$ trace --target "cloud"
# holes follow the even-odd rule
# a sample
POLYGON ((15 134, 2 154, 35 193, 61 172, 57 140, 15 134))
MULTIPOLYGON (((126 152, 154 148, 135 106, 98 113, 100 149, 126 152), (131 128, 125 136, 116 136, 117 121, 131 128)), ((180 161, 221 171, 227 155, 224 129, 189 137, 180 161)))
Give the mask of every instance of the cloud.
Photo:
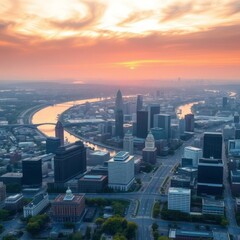
POLYGON ((163 11, 163 16, 160 21, 160 22, 164 23, 162 22, 172 21, 177 19, 185 15, 190 12, 193 8, 194 5, 193 2, 189 2, 185 3, 176 2, 176 3, 170 5, 165 8, 163 8, 162 13, 163 11))
POLYGON ((154 11, 152 10, 148 10, 150 11, 141 11, 133 12, 126 18, 122 21, 118 23, 118 26, 122 26, 121 27, 137 22, 148 19, 149 18, 153 16, 154 15, 154 11))
POLYGON ((72 13, 72 19, 60 21, 54 20, 49 21, 52 26, 61 29, 67 29, 80 30, 88 28, 93 26, 100 20, 103 15, 106 8, 104 4, 91 1, 90 2, 86 1, 80 1, 86 6, 87 10, 85 14, 86 15, 82 17, 80 13, 76 11, 72 13))

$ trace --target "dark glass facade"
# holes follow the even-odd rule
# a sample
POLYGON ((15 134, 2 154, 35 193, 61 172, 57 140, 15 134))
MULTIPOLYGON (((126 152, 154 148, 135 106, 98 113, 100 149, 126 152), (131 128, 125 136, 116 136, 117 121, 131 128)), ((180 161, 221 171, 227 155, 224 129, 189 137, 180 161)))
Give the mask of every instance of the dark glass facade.
POLYGON ((137 114, 137 137, 140 138, 144 138, 144 140, 147 136, 148 132, 148 111, 138 111, 137 114))
POLYGON ((222 134, 220 133, 204 133, 203 144, 203 158, 207 158, 222 159, 222 134))
POLYGON ((42 161, 41 157, 37 157, 33 158, 29 158, 22 161, 22 172, 23 174, 22 183, 24 186, 37 187, 41 186, 42 184, 42 161))
POLYGON ((86 170, 86 149, 81 141, 77 141, 79 142, 62 147, 58 148, 57 152, 56 150, 56 155, 54 159, 54 175, 55 183, 63 183, 80 174, 85 172, 86 170))

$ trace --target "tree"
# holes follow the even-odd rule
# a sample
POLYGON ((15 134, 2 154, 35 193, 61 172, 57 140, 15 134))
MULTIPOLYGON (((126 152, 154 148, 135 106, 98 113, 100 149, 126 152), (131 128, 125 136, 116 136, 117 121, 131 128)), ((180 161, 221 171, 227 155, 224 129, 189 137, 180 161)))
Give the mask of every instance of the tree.
POLYGON ((82 240, 83 239, 82 236, 80 232, 76 232, 76 233, 72 235, 71 240, 82 240))
POLYGON ((152 225, 152 231, 156 231, 158 228, 159 227, 157 223, 155 221, 152 225))
POLYGON ((88 226, 87 226, 85 234, 85 239, 90 240, 91 238, 91 228, 88 226))
POLYGON ((132 222, 128 222, 127 224, 126 235, 127 239, 130 239, 135 238, 136 235, 136 231, 138 227, 136 223, 132 222))
POLYGON ((223 217, 221 220, 220 225, 224 227, 225 227, 229 224, 228 223, 227 219, 223 217))
POLYGON ((9 235, 4 236, 2 239, 3 240, 16 240, 18 239, 14 236, 9 234, 9 235))
POLYGON ((8 210, 2 209, 0 209, 0 220, 2 221, 6 221, 8 218, 10 214, 8 210))
POLYGON ((162 236, 157 239, 159 240, 171 240, 169 238, 165 236, 162 236))
POLYGON ((0 226, 0 234, 4 231, 4 227, 1 223, 0 226))
POLYGON ((95 221, 96 225, 99 227, 101 227, 105 220, 102 218, 97 218, 95 221))
POLYGON ((113 240, 127 240, 127 239, 124 235, 118 234, 116 234, 113 238, 113 240))
POLYGON ((33 235, 37 234, 40 230, 41 228, 40 224, 37 222, 29 222, 27 225, 27 231, 33 235))

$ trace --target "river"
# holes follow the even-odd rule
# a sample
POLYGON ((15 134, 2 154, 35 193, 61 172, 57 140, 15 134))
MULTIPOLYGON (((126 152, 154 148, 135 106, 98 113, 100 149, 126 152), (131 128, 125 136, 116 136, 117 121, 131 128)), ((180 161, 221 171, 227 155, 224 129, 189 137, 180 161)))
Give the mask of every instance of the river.
MULTIPOLYGON (((75 101, 71 101, 54 105, 46 107, 38 111, 34 114, 32 118, 32 124, 47 123, 56 123, 58 120, 58 116, 71 107, 78 105, 84 104, 87 102, 92 103, 100 101, 103 101, 98 98, 90 98, 92 99, 87 99, 75 101)), ((191 109, 194 104, 198 103, 199 102, 195 102, 187 104, 178 107, 177 111, 182 113, 177 115, 179 119, 184 118, 185 115, 191 113, 191 109)), ((38 129, 43 133, 48 136, 55 136, 55 126, 53 125, 42 125, 44 126, 39 126, 38 129)), ((102 150, 109 151, 112 156, 115 152, 110 149, 109 149, 87 142, 87 146, 96 150, 102 150)), ((71 134, 66 131, 64 131, 64 135, 66 140, 71 143, 75 142, 75 141, 79 140, 78 138, 71 134)))
MULTIPOLYGON (((32 120, 31 120, 33 124, 46 123, 56 123, 58 120, 58 116, 68 109, 76 105, 79 105, 84 104, 87 102, 92 103, 100 101, 103 101, 98 98, 90 98, 92 99, 87 99, 75 101, 71 101, 50 106, 44 108, 38 111, 33 115, 32 120)), ((43 125, 38 127, 39 130, 43 133, 48 136, 55 136, 55 126, 53 125, 43 125)), ((75 142, 76 141, 80 139, 78 138, 66 131, 64 131, 64 134, 65 140, 71 143, 75 142)), ((116 153, 115 152, 109 149, 95 145, 91 143, 87 142, 87 146, 96 150, 108 151, 112 154, 116 153)))

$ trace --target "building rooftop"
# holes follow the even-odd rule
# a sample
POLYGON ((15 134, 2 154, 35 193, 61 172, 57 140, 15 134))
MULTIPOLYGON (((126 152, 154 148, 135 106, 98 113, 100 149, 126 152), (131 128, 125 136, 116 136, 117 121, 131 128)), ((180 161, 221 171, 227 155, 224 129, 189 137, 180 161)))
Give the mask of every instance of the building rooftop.
POLYGON ((184 148, 190 150, 195 151, 202 151, 202 149, 191 146, 188 146, 184 148))
POLYGON ((6 173, 1 176, 2 177, 10 177, 17 178, 15 177, 22 178, 23 174, 22 173, 18 173, 8 172, 10 173, 6 173))
POLYGON ((68 201, 64 200, 64 199, 66 195, 67 194, 61 194, 57 196, 53 202, 53 204, 56 203, 60 203, 61 205, 61 203, 65 204, 63 203, 79 204, 84 198, 84 194, 74 194, 72 199, 70 200, 66 200, 68 201))
POLYGON ((25 162, 26 161, 38 161, 42 160, 42 156, 39 156, 35 157, 27 158, 23 160, 21 160, 25 162))
POLYGON ((127 159, 129 155, 129 153, 124 151, 121 151, 117 153, 114 158, 115 161, 123 161, 127 159))
POLYGON ((209 205, 213 206, 224 207, 224 201, 220 200, 211 199, 205 198, 202 199, 202 204, 205 205, 209 205))
POLYGON ((12 195, 6 198, 7 201, 14 201, 18 199, 23 197, 23 195, 21 194, 14 194, 16 195, 12 195))
POLYGON ((82 181, 86 180, 89 181, 100 181, 108 176, 100 175, 86 175, 84 176, 79 180, 82 181))
POLYGON ((176 229, 178 230, 173 229, 175 230, 170 229, 170 231, 175 231, 175 237, 177 236, 196 237, 207 237, 211 238, 212 237, 212 233, 211 232, 201 231, 190 231, 182 230, 176 229))
POLYGON ((28 204, 24 207, 32 207, 38 205, 42 200, 48 196, 48 194, 44 194, 43 193, 36 195, 32 201, 28 204))
POLYGON ((204 135, 215 135, 222 136, 222 133, 218 132, 204 132, 204 135))
POLYGON ((100 151, 96 151, 92 153, 89 155, 103 156, 110 154, 108 153, 110 152, 100 151))
POLYGON ((191 194, 191 190, 190 189, 180 188, 170 187, 169 189, 169 193, 182 194, 191 194))
POLYGON ((223 163, 221 159, 207 158, 201 158, 200 157, 199 162, 198 164, 202 165, 200 164, 206 165, 204 164, 215 165, 221 165, 222 167, 223 163))
POLYGON ((188 176, 182 175, 173 175, 172 178, 172 180, 186 181, 187 182, 191 180, 192 179, 188 176))

